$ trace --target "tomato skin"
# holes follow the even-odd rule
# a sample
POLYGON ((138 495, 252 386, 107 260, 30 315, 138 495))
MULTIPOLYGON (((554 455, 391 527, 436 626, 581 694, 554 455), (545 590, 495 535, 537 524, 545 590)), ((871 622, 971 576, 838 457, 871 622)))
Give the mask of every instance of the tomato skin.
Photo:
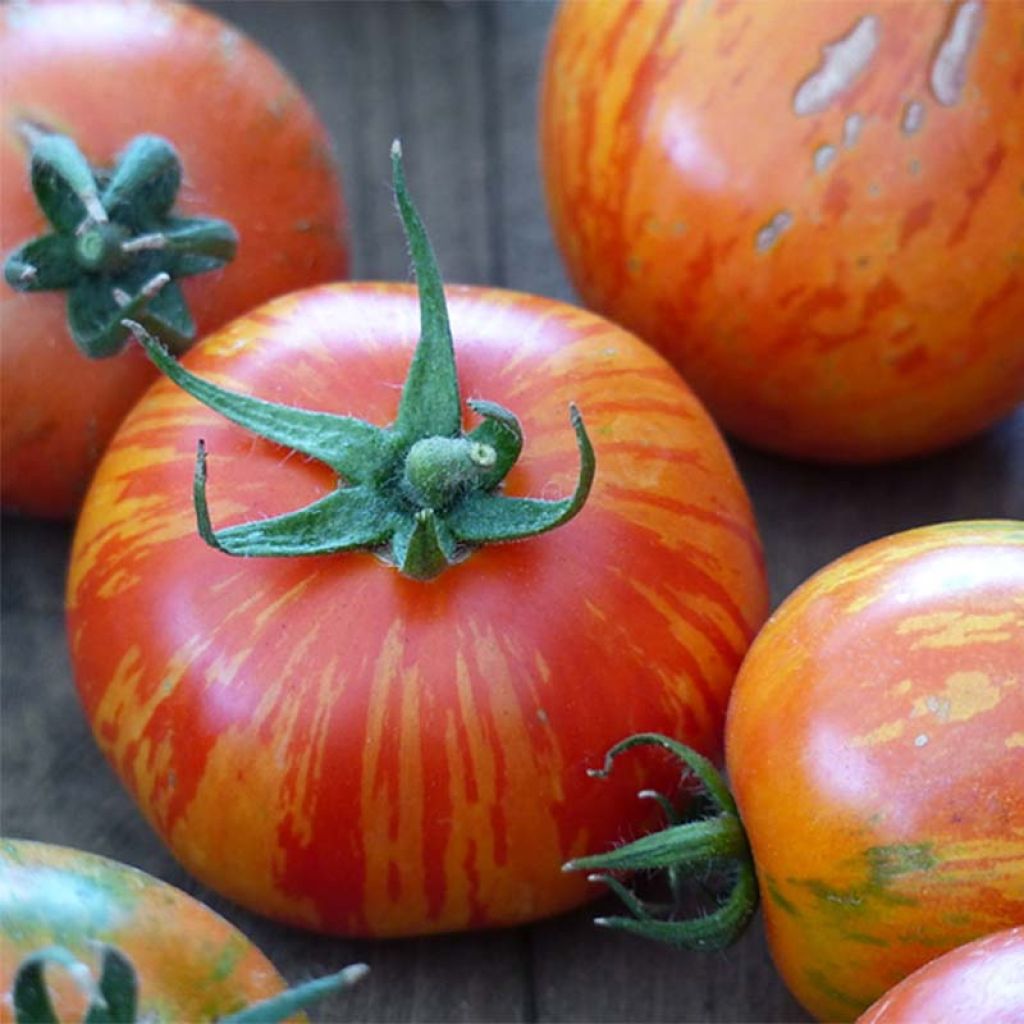
POLYGON ((1024 921, 1024 643, 1024 523, 1010 521, 938 524, 901 533, 862 547, 831 564, 795 591, 772 616, 753 645, 736 682, 726 730, 727 767, 757 867, 767 932, 775 962, 795 997, 822 1019, 849 1020, 917 967, 956 945, 1024 921))
POLYGON ((981 431, 1024 399, 1024 199, 1024 138, 1019 129, 1024 96, 1024 6, 1007 2, 980 5, 980 25, 966 55, 964 92, 952 106, 939 103, 928 76, 962 6, 931 0, 895 4, 862 0, 797 4, 766 0, 758 3, 565 3, 558 14, 549 45, 542 99, 541 150, 552 225, 573 282, 587 305, 639 334, 673 361, 725 429, 754 445, 808 459, 859 462, 898 458, 937 449, 981 431), (865 20, 878 42, 866 68, 825 110, 800 116, 793 110, 798 86, 824 65, 823 47, 844 39, 865 20))
POLYGON ((1015 1024, 1024 1018, 1024 926, 987 936, 960 947, 926 964, 896 986, 857 1020, 859 1024, 942 1024, 958 1021, 970 1021, 974 1024, 1015 1024))
MULTIPOLYGON (((282 991, 288 986, 264 955, 230 923, 185 893, 137 869, 84 851, 24 840, 0 838, 0 993, 10 993, 18 965, 30 954, 56 944, 63 946, 87 964, 97 963, 97 943, 113 945, 130 958, 139 978, 139 1019, 166 1022, 213 1020, 282 991)), ((82 1020, 86 1004, 81 992, 59 968, 46 972, 59 1020, 82 1020)), ((0 997, 0 1023, 15 1020, 8 999, 0 997)))
MULTIPOLYGON (((586 775, 624 728, 657 728, 683 735, 710 755, 719 752, 725 705, 739 661, 767 610, 760 544, 746 495, 715 426, 672 368, 634 337, 588 313, 548 300, 498 290, 448 289, 462 395, 503 403, 522 419, 527 447, 507 479, 507 493, 553 497, 571 492, 579 466, 568 403, 578 403, 597 453, 597 475, 588 503, 570 524, 530 540, 484 548, 428 584, 407 579, 367 554, 285 559, 230 559, 197 538, 190 499, 196 439, 208 445, 210 509, 215 526, 295 509, 335 486, 330 472, 238 429, 161 380, 127 417, 94 479, 76 533, 68 586, 68 620, 77 685, 98 742, 161 836, 189 871, 226 895, 269 916, 330 933, 399 935, 518 923, 554 913, 592 896, 585 881, 559 871, 567 857, 653 822, 634 797, 639 786, 676 775, 656 757, 606 783, 586 775)), ((185 365, 228 386, 286 403, 350 414, 382 425, 392 422, 420 324, 415 291, 403 284, 325 286, 278 300, 225 328, 189 353, 185 365)))
MULTIPOLYGON (((23 120, 40 122, 70 135, 93 165, 109 166, 131 138, 142 133, 159 134, 174 144, 183 162, 184 179, 175 210, 182 215, 213 216, 231 221, 240 236, 238 254, 224 270, 187 278, 181 283, 200 336, 261 302, 296 288, 347 276, 348 256, 343 200, 325 129, 300 91, 268 54, 219 19, 183 4, 74 2, 7 5, 0 12, 0 63, 4 68, 0 122, 0 174, 4 182, 0 245, 3 255, 48 229, 27 180, 28 156, 17 126, 23 120)), ((60 518, 74 514, 105 444, 130 406, 156 374, 135 345, 114 358, 92 361, 82 356, 71 341, 66 324, 67 296, 61 292, 19 293, 0 282, 0 333, 2 337, 2 503, 5 510, 60 518)))

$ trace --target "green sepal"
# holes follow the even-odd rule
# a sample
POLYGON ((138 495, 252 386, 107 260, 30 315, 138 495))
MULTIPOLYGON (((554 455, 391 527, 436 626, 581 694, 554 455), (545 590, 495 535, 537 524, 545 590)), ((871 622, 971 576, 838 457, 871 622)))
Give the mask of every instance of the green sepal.
POLYGON ((47 965, 58 966, 66 970, 89 1001, 90 1010, 95 1006, 103 1003, 103 998, 88 967, 63 946, 51 946, 36 951, 23 960, 16 971, 11 996, 17 1024, 60 1024, 50 998, 45 973, 47 965))
MULTIPOLYGON (((658 919, 650 915, 597 917, 594 922, 598 926, 625 932, 664 943, 682 949, 710 952, 724 950, 734 944, 747 927, 757 906, 758 892, 755 872, 749 863, 741 863, 735 866, 735 875, 724 899, 710 912, 682 920, 658 919)), ((592 880, 609 885, 610 877, 594 876, 592 880)), ((618 883, 617 893, 621 899, 623 887, 618 883)))
POLYGON ((65 235, 51 234, 31 240, 12 252, 4 263, 4 278, 10 286, 20 291, 40 291, 72 288, 80 276, 80 268, 76 258, 74 240, 65 235))
POLYGON ((374 548, 385 543, 394 531, 395 524, 388 508, 370 488, 363 486, 340 487, 324 497, 297 511, 216 531, 212 528, 206 496, 207 467, 205 445, 199 441, 194 474, 193 494, 200 536, 211 546, 227 554, 246 557, 255 555, 281 557, 300 555, 329 554, 360 548, 374 548))
POLYGON ((277 1024, 296 1014, 319 1000, 348 988, 357 983, 368 973, 369 969, 365 964, 353 964, 334 974, 297 985, 286 991, 229 1015, 219 1018, 219 1024, 277 1024))
POLYGON ((238 244, 238 235, 229 222, 212 218, 170 218, 158 234, 162 239, 161 251, 167 255, 174 270, 171 276, 176 278, 196 275, 219 269, 235 257, 238 244))
POLYGON ((125 325, 132 332, 161 371, 190 395, 227 418, 264 438, 285 446, 324 463, 352 484, 374 483, 392 471, 398 447, 397 441, 385 430, 355 418, 285 406, 222 388, 193 374, 178 363, 140 324, 128 321, 125 325))
POLYGON ((575 491, 571 497, 558 501, 512 497, 483 492, 470 493, 448 516, 447 523, 457 540, 470 544, 511 541, 538 535, 556 528, 571 520, 582 508, 590 492, 596 469, 595 454, 578 409, 571 405, 570 418, 576 437, 581 463, 575 491))
POLYGON ((520 456, 523 445, 523 433, 518 418, 510 411, 495 403, 471 398, 467 403, 471 409, 483 418, 484 422, 467 435, 469 441, 491 447, 495 452, 495 464, 480 477, 479 485, 481 490, 490 490, 498 486, 505 478, 520 456))
POLYGON ((181 164, 174 147, 164 139, 151 135, 141 135, 132 139, 117 159, 114 170, 101 196, 101 200, 110 220, 122 223, 136 231, 153 230, 166 218, 174 204, 182 179, 181 164))
POLYGON ((657 746, 671 753, 698 782, 700 799, 683 810, 677 808, 664 796, 648 790, 639 795, 646 799, 655 798, 666 814, 668 827, 603 853, 576 858, 563 865, 563 871, 589 871, 588 880, 606 885, 621 899, 633 917, 612 916, 597 919, 594 923, 689 949, 720 950, 734 943, 746 928, 758 905, 758 891, 752 855, 734 800, 717 769, 707 758, 674 739, 654 733, 641 733, 616 744, 606 755, 604 767, 589 773, 596 778, 608 777, 616 757, 637 746, 657 746), (724 872, 728 879, 724 892, 716 894, 714 910, 694 916, 687 913, 683 883, 687 879, 702 881, 715 872, 724 872), (652 903, 642 899, 610 872, 665 872, 669 885, 670 902, 652 903))
POLYGON ((471 431, 463 433, 457 373, 443 286, 423 225, 406 191, 400 146, 392 149, 395 194, 411 250, 420 293, 421 335, 403 388, 395 423, 382 428, 354 418, 280 405, 225 389, 188 372, 138 322, 124 321, 156 365, 181 388, 219 414, 262 437, 322 462, 340 476, 336 491, 305 507, 267 520, 215 529, 211 521, 206 494, 206 453, 200 442, 192 486, 198 532, 205 542, 224 553, 241 556, 317 555, 365 547, 412 579, 428 580, 468 557, 474 548, 487 543, 521 539, 562 526, 582 510, 595 474, 595 455, 578 409, 570 405, 570 418, 580 455, 580 470, 573 495, 554 501, 501 495, 499 488, 523 449, 522 429, 514 413, 494 403, 475 399, 467 404, 484 420, 471 431))
POLYGON ((72 336, 83 353, 93 358, 103 358, 115 355, 123 348, 128 332, 122 321, 127 317, 143 317, 151 328, 179 346, 181 341, 194 335, 195 327, 183 296, 177 284, 157 276, 142 280, 128 279, 124 281, 131 290, 123 290, 92 279, 82 279, 73 286, 69 294, 68 313, 72 336))
POLYGON ((396 140, 391 151, 393 179, 396 199, 416 273, 420 308, 420 337, 403 389, 394 430, 402 437, 411 440, 432 436, 451 437, 458 435, 461 427, 461 403, 451 334, 443 285, 433 250, 418 212, 409 198, 406 187, 400 146, 396 140))
POLYGON ((100 996, 90 1006, 82 1024, 134 1024, 137 1017, 138 983, 134 967, 125 955, 113 947, 105 946, 103 950, 101 973, 98 987, 100 996))
POLYGON ((33 192, 40 207, 49 222, 59 232, 72 235, 84 223, 100 223, 108 219, 100 198, 98 183, 87 161, 73 141, 65 136, 36 129, 29 136, 32 147, 30 173, 33 192))
POLYGON ((125 318, 140 320, 176 351, 182 351, 194 337, 197 329, 175 279, 216 270, 235 257, 239 238, 231 225, 220 219, 170 216, 182 178, 181 164, 172 144, 156 136, 144 135, 130 140, 111 171, 90 166, 72 139, 25 121, 19 126, 31 149, 30 175, 36 198, 54 231, 19 246, 5 260, 4 277, 18 291, 64 290, 68 292, 68 327, 73 341, 87 358, 107 358, 120 352, 128 336, 120 321, 125 318))
POLYGON ((433 579, 447 568, 462 560, 454 538, 443 520, 439 519, 432 509, 422 509, 410 520, 405 521, 394 536, 390 561, 407 577, 423 581, 433 579))
MULTIPOLYGON (((61 1024, 52 1004, 45 976, 45 967, 50 964, 64 968, 71 976, 90 1003, 82 1024, 137 1024, 139 995, 137 974, 130 960, 113 946, 103 946, 100 981, 97 985, 89 968, 63 946, 51 946, 27 956, 18 967, 11 994, 16 1024, 61 1024)), ((229 1015, 218 1018, 219 1024, 278 1024, 324 998, 353 986, 366 976, 369 970, 366 964, 353 964, 333 974, 302 983, 229 1015)))

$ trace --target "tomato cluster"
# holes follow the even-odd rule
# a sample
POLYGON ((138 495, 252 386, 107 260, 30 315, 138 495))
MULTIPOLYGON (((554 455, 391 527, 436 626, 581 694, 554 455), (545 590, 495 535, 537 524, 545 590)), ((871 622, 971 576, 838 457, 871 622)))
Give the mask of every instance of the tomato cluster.
MULTIPOLYGON (((1024 523, 994 520, 924 526, 854 550, 799 586, 770 617, 762 546, 749 497, 717 424, 774 449, 828 461, 888 459, 948 444, 988 424, 1024 396, 1021 177, 1024 142, 1012 114, 1024 83, 1021 9, 968 2, 949 12, 940 3, 807 5, 781 19, 777 5, 565 5, 552 34, 544 89, 542 141, 554 226, 582 297, 603 314, 500 288, 444 286, 395 144, 392 181, 417 283, 348 283, 343 204, 324 129, 305 100, 264 53, 213 17, 182 5, 47 5, 2 13, 0 58, 5 64, 4 206, 3 505, 36 515, 78 515, 67 581, 67 625, 75 682, 96 741, 154 829, 193 877, 254 912, 330 935, 385 937, 523 924, 584 903, 595 891, 573 868, 597 869, 633 912, 605 924, 697 948, 722 948, 746 924, 760 895, 771 950, 787 986, 815 1016, 849 1020, 902 981, 865 1019, 889 1022, 977 953, 937 955, 978 938, 994 978, 1017 965, 1024 912, 1024 523), (666 868, 671 896, 659 904, 631 892, 619 872, 666 868), (142 68, 168 85, 153 103, 110 102, 142 68), (698 918, 682 915, 688 877, 723 884, 698 918), (701 791, 678 807, 679 762, 701 791), (123 62, 97 62, 115 39, 123 62), (724 754, 732 793, 712 767, 724 754)), ((2 843, 4 985, 20 1020, 124 1006, 157 1019, 217 1019, 284 988, 268 963, 223 921, 162 883, 79 852, 2 843), (68 917, 57 896, 74 890, 81 915, 68 917), (212 958, 232 968, 204 981, 212 958)), ((291 993, 274 1006, 285 1015, 308 996, 291 993)), ((360 969, 325 980, 323 991, 348 984, 360 969)))

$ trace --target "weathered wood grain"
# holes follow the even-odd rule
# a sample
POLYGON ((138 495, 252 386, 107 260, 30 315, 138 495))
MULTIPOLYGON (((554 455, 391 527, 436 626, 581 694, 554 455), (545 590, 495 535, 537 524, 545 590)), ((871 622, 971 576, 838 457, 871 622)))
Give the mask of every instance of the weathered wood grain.
MULTIPOLYGON (((232 906, 188 879, 152 834, 97 751, 73 691, 63 624, 61 593, 71 531, 60 525, 9 519, 2 526, 2 748, 0 809, 2 832, 83 847, 137 865, 200 896, 250 934, 288 977, 297 980, 364 958, 374 971, 360 989, 325 1003, 310 1018, 323 1021, 776 1021, 805 1019, 771 968, 759 923, 731 952, 705 957, 682 954, 593 929, 586 910, 521 930, 392 942, 358 942, 313 936, 280 927, 232 906)), ((536 83, 552 7, 548 3, 322 2, 290 1, 207 4, 271 49, 311 96, 333 134, 345 180, 358 278, 408 278, 408 263, 389 191, 387 156, 392 137, 403 138, 410 182, 449 281, 486 282, 568 299, 572 295, 547 228, 536 150, 536 83)), ((734 450, 759 514, 775 602, 809 574, 855 544, 901 529, 944 519, 1024 515, 1024 411, 987 435, 944 455, 871 470, 800 465, 737 446, 734 450)))

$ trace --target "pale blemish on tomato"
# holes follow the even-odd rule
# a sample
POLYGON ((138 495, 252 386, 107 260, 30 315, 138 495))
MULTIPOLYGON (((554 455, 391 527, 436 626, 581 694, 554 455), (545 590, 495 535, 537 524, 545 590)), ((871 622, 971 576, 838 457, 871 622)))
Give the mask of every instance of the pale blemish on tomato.
POLYGON ((869 66, 879 42, 879 19, 873 15, 864 15, 845 36, 823 47, 821 65, 801 82, 793 96, 792 108, 799 117, 822 112, 854 83, 869 66))
POLYGON ((978 39, 984 12, 981 0, 967 0, 958 6, 952 17, 949 28, 938 49, 930 71, 930 83, 933 94, 938 102, 945 106, 954 106, 960 99, 967 81, 967 66, 978 39))
POLYGON ((820 174, 827 170, 835 160, 838 152, 836 147, 831 144, 823 144, 816 149, 813 158, 813 164, 815 172, 820 174))
POLYGON ((905 104, 901 121, 901 130, 903 134, 908 136, 916 134, 923 126, 925 115, 925 107, 920 101, 910 100, 905 104))
POLYGON ((755 236, 755 247, 760 252, 765 252, 775 246, 782 234, 792 226, 794 216, 788 211, 783 210, 778 212, 763 226, 757 232, 755 236))
POLYGON ((1023 731, 1013 733, 1005 739, 1004 746, 1008 749, 1024 748, 1024 731, 1023 731))
POLYGON ((863 115, 858 113, 851 113, 844 121, 842 141, 843 147, 847 149, 851 148, 856 145, 860 138, 864 126, 865 120, 863 115))

